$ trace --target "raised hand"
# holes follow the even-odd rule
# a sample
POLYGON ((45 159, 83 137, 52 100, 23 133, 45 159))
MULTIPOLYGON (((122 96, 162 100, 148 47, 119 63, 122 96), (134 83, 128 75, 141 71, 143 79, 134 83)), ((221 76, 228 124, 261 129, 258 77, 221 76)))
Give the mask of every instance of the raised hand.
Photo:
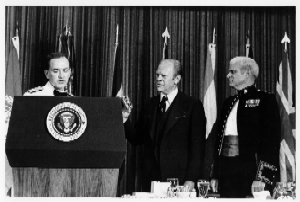
POLYGON ((122 99, 122 107, 123 105, 122 109, 123 123, 125 123, 130 115, 131 111, 133 107, 132 103, 131 102, 129 97, 127 96, 123 96, 122 99))

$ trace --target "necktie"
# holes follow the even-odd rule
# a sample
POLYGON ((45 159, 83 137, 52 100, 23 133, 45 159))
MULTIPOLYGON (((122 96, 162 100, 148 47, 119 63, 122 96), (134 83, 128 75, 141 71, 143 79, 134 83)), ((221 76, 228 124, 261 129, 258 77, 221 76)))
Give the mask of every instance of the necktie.
POLYGON ((168 101, 168 100, 167 96, 163 96, 163 97, 159 105, 160 109, 161 112, 165 112, 166 106, 166 101, 168 101))
POLYGON ((68 93, 67 92, 54 90, 53 94, 54 92, 54 96, 68 96, 68 93))

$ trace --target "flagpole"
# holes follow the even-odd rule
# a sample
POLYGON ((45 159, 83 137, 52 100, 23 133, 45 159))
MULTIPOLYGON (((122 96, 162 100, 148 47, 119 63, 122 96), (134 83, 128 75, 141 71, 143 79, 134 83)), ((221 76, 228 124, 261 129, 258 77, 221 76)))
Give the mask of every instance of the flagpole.
POLYGON ((249 57, 249 52, 250 44, 249 33, 249 29, 247 33, 247 37, 246 50, 246 57, 249 57))
POLYGON ((115 52, 114 57, 114 63, 115 61, 117 48, 118 46, 118 39, 119 31, 119 27, 117 23, 116 34, 116 38, 115 47, 114 54, 115 52))
POLYGON ((18 30, 18 20, 16 23, 16 37, 20 36, 19 35, 18 30))
MULTIPOLYGON (((116 57, 118 45, 118 40, 119 30, 119 26, 117 23, 116 32, 116 36, 115 45, 114 52, 113 65, 113 69, 115 73, 116 71, 116 57)), ((115 96, 117 95, 112 95, 115 96)))
POLYGON ((118 23, 116 29, 116 30, 116 39, 114 52, 113 61, 113 68, 114 72, 112 88, 112 96, 121 97, 122 99, 124 92, 123 93, 122 81, 123 69, 118 66, 117 62, 120 61, 120 57, 117 55, 120 55, 118 49, 119 28, 119 27, 118 23))
POLYGON ((211 43, 215 44, 215 36, 216 36, 215 32, 215 28, 214 27, 213 36, 213 42, 211 43))

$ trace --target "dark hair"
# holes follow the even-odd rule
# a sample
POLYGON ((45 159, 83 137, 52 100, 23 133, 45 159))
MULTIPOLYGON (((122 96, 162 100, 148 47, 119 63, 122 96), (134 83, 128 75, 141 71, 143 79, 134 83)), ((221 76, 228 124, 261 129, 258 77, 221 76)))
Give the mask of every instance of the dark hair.
POLYGON ((50 60, 55 59, 64 58, 68 59, 68 56, 66 54, 62 53, 52 53, 48 55, 47 54, 46 60, 46 64, 44 66, 44 70, 49 70, 50 66, 50 60))

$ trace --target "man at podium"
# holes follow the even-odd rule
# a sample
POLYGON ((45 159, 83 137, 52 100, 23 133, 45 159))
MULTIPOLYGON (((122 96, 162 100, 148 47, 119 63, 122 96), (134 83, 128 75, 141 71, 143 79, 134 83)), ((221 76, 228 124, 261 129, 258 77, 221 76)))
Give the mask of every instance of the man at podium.
MULTIPOLYGON (((23 96, 70 96, 70 94, 65 91, 68 82, 71 74, 71 71, 69 65, 69 60, 68 60, 66 55, 62 53, 52 53, 47 56, 47 62, 48 66, 45 66, 44 72, 48 81, 45 86, 39 86, 29 90, 23 94, 25 95, 23 96)), ((8 162, 6 162, 7 166, 6 167, 6 172, 7 178, 11 177, 12 179, 12 172, 11 168, 8 164, 8 162)))
POLYGON ((143 168, 142 191, 150 191, 151 181, 167 181, 167 178, 178 178, 180 184, 189 186, 190 190, 194 187, 194 182, 201 178, 203 163, 206 125, 206 119, 204 109, 200 100, 190 97, 179 91, 177 86, 181 79, 182 75, 182 66, 178 60, 170 59, 163 59, 160 63, 156 72, 156 84, 159 95, 153 97, 146 101, 140 113, 139 118, 134 128, 128 118, 130 112, 123 112, 123 119, 125 131, 125 136, 132 145, 144 144, 143 168))
POLYGON ((13 187, 11 196, 47 196, 51 197, 58 196, 113 197, 117 196, 117 190, 119 170, 126 154, 126 143, 121 114, 121 104, 119 98, 59 97, 55 97, 55 90, 64 95, 69 95, 63 90, 67 85, 71 74, 68 60, 64 54, 54 53, 48 56, 49 68, 44 72, 49 82, 44 86, 35 88, 27 92, 22 96, 15 96, 5 147, 8 162, 12 168, 13 176, 13 187), (36 97, 25 96, 31 95, 36 97))
POLYGON ((25 92, 24 96, 72 96, 65 90, 66 88, 71 74, 71 70, 69 64, 69 60, 68 60, 66 55, 62 53, 52 53, 47 56, 47 62, 48 66, 46 66, 44 71, 45 75, 48 80, 48 81, 45 86, 39 86, 29 90, 25 92))

